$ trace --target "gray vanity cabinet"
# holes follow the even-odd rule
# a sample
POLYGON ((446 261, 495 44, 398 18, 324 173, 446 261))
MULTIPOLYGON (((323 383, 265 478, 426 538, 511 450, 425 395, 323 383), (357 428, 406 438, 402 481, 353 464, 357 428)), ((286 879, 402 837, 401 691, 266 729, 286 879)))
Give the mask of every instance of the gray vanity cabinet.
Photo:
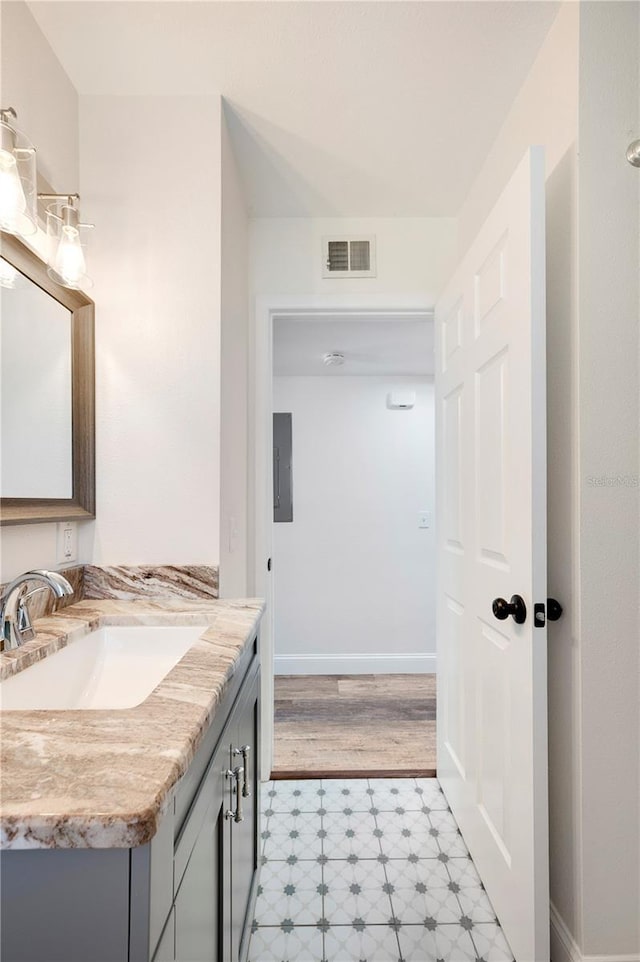
POLYGON ((2 917, 0 952, 1 962, 244 962, 257 881, 259 790, 258 772, 260 675, 257 638, 244 650, 225 696, 189 768, 183 776, 151 842, 135 849, 13 850, 2 852, 2 917))
POLYGON ((175 911, 172 907, 154 957, 154 962, 174 962, 175 956, 175 911))
POLYGON ((221 912, 220 871, 223 844, 224 810, 211 804, 208 808, 195 846, 188 863, 177 894, 174 907, 175 955, 166 957, 173 962, 174 958, 191 962, 208 962, 219 957, 219 948, 224 927, 224 920, 221 912))
MULTIPOLYGON (((153 962, 173 962, 177 959, 192 962, 209 962, 221 959, 225 928, 228 928, 228 911, 224 907, 226 879, 229 873, 229 845, 226 838, 229 828, 226 814, 229 809, 231 784, 227 774, 229 725, 222 732, 219 746, 214 752, 182 824, 177 833, 175 845, 173 880, 175 898, 169 920, 174 932, 173 954, 168 945, 162 948, 162 942, 168 942, 164 935, 158 950, 162 950, 163 960, 156 958, 153 962)), ((176 800, 178 808, 182 801, 182 793, 191 787, 185 783, 176 800)))
MULTIPOLYGON (((179 833, 175 846, 174 869, 175 900, 167 923, 174 934, 174 955, 171 955, 170 935, 163 934, 153 962, 238 962, 246 956, 247 938, 255 889, 258 860, 258 765, 259 671, 255 665, 248 674, 179 833)), ((181 799, 178 793, 175 806, 180 806, 181 799)))
POLYGON ((241 790, 243 821, 239 823, 233 822, 230 835, 231 847, 231 941, 230 950, 231 962, 238 962, 246 956, 246 938, 249 934, 257 877, 259 850, 259 754, 258 750, 260 706, 258 677, 248 685, 238 711, 235 744, 232 749, 232 759, 241 763, 244 769, 241 790))

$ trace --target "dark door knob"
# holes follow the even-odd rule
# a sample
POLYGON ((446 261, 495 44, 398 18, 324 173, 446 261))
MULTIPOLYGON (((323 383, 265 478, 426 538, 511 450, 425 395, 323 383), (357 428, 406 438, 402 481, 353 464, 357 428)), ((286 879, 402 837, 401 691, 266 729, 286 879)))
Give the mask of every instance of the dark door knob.
POLYGON ((526 606, 522 597, 518 595, 513 595, 508 603, 504 598, 496 598, 492 604, 493 615, 499 620, 506 620, 510 614, 517 624, 523 624, 526 619, 526 606))
POLYGON ((552 621, 558 621, 563 612, 562 606, 555 598, 547 598, 547 620, 552 621))

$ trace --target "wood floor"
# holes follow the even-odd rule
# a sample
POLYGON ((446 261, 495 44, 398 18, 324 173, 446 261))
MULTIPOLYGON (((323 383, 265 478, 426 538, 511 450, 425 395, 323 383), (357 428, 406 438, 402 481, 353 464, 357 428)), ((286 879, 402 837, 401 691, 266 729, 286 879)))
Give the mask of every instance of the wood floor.
POLYGON ((370 777, 399 776, 430 777, 436 775, 436 683, 434 674, 391 674, 387 675, 337 675, 275 676, 275 757, 272 778, 370 777))

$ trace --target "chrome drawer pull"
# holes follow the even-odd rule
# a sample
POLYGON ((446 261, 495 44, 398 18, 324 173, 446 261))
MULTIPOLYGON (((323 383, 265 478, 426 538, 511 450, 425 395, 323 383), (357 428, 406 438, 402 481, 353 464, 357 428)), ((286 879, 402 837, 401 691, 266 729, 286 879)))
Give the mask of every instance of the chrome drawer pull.
POLYGON ((233 749, 233 755, 237 756, 241 755, 243 759, 244 769, 244 774, 242 791, 242 795, 244 798, 251 797, 251 793, 249 785, 249 772, 248 755, 251 750, 251 745, 245 745, 240 748, 233 749))
POLYGON ((228 769, 225 773, 225 778, 233 778, 235 781, 236 805, 235 812, 231 809, 225 812, 225 818, 229 819, 233 818, 234 822, 238 823, 243 821, 244 816, 242 810, 242 794, 240 790, 240 779, 244 773, 244 769, 241 765, 233 769, 228 769))

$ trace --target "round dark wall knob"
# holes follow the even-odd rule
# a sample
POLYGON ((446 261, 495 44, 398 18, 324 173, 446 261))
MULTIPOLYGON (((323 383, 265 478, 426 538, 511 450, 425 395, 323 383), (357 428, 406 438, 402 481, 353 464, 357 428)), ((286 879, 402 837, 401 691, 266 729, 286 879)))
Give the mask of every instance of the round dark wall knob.
POLYGON ((511 615, 517 624, 523 624, 526 619, 526 606, 522 597, 518 595, 513 595, 508 603, 504 598, 498 598, 493 601, 492 606, 493 613, 496 618, 501 621, 505 620, 511 615))
POLYGON ((550 621, 557 621, 562 616, 563 610, 562 606, 555 598, 547 598, 547 619, 550 621))

